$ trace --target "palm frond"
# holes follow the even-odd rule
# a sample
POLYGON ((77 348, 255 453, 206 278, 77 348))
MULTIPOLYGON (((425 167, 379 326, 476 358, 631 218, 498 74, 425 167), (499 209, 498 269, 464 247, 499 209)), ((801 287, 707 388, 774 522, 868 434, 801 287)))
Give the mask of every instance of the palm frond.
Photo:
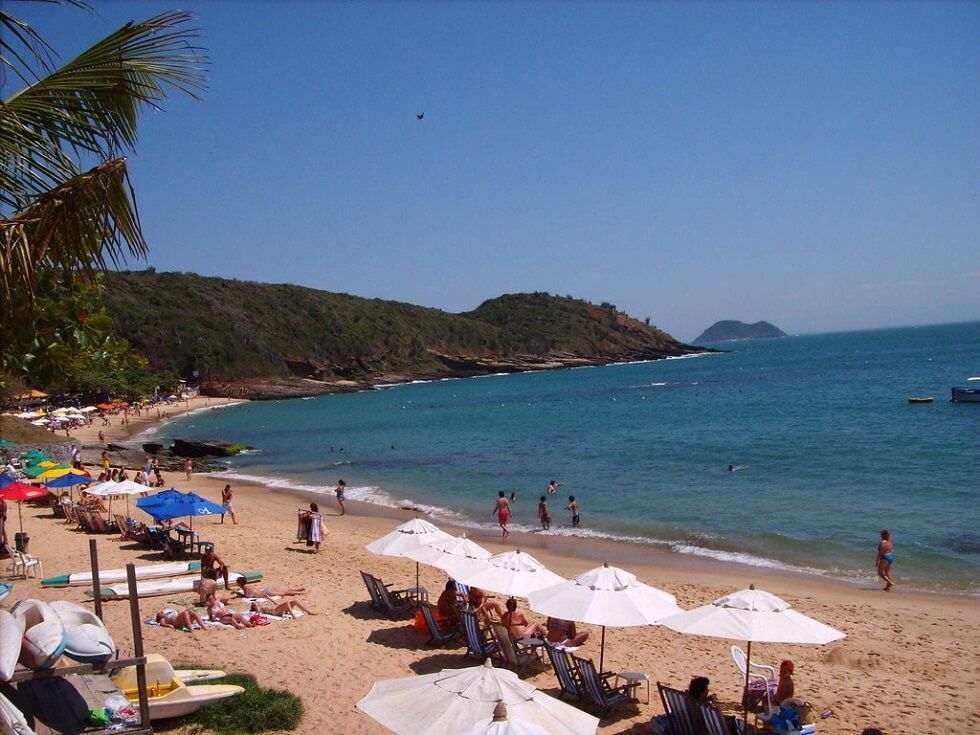
POLYGON ((144 257, 147 251, 128 177, 125 158, 117 158, 83 173, 39 197, 31 206, 9 219, 0 220, 0 324, 5 322, 14 298, 30 299, 34 296, 38 270, 45 268, 57 270, 68 281, 80 272, 90 278, 110 265, 119 265, 127 256, 144 257))
POLYGON ((137 139, 137 116, 147 106, 158 109, 171 91, 180 91, 195 97, 204 87, 203 72, 207 62, 200 47, 193 45, 200 32, 187 26, 193 16, 176 10, 139 23, 130 22, 66 64, 3 101, 0 110, 0 191, 7 206, 15 206, 77 174, 67 151, 87 153, 106 159, 115 156, 122 147, 133 148, 137 139))

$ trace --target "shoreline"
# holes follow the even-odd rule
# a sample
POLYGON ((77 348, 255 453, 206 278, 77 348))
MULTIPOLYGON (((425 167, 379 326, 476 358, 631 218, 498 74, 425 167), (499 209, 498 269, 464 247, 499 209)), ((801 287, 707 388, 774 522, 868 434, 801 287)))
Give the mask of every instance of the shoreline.
MULTIPOLYGON (((706 553, 686 552, 671 548, 669 541, 625 538, 601 531, 590 533, 583 535, 568 533, 542 534, 521 530, 512 530, 506 548, 523 546, 573 558, 625 565, 652 563, 658 566, 671 566, 713 573, 736 573, 746 578, 782 577, 823 582, 861 591, 881 590, 870 568, 866 579, 848 579, 815 569, 800 568, 770 557, 754 556, 745 552, 705 548, 706 553), (769 564, 718 558, 713 553, 751 556, 769 564)), ((392 503, 351 498, 350 491, 359 489, 349 486, 347 503, 348 515, 404 521, 419 515, 458 534, 464 533, 481 543, 501 542, 496 524, 483 524, 450 508, 426 506, 412 507, 397 505, 397 494, 377 487, 392 503)), ((201 480, 217 486, 217 492, 228 482, 237 487, 261 488, 267 491, 293 496, 307 503, 315 501, 328 510, 337 508, 332 488, 325 487, 320 491, 294 486, 289 478, 249 475, 230 469, 200 474, 201 480)), ((145 436, 152 437, 159 428, 180 418, 207 410, 222 409, 250 401, 211 398, 206 400, 227 402, 214 405, 194 406, 129 433, 127 441, 136 443, 145 436)), ((903 588, 903 593, 939 597, 979 599, 980 592, 945 588, 932 589, 910 586, 903 588)), ((673 359, 702 356, 692 355, 673 359)))
MULTIPOLYGON (((266 585, 306 585, 304 599, 318 615, 243 631, 209 630, 195 637, 158 627, 142 626, 146 651, 161 653, 174 664, 255 674, 261 686, 287 689, 304 697, 305 715, 296 733, 344 732, 354 735, 381 735, 388 732, 353 706, 376 681, 475 665, 459 647, 429 647, 408 617, 390 620, 369 609, 360 569, 400 588, 414 586, 416 567, 410 560, 373 555, 363 548, 413 512, 351 501, 349 515, 340 518, 334 498, 236 481, 233 485, 237 525, 214 516, 195 519, 194 527, 232 567, 262 571, 266 585), (319 554, 296 542, 296 511, 313 495, 321 502, 326 535, 319 554)), ((753 660, 770 663, 789 657, 796 663, 796 689, 819 708, 832 708, 836 715, 818 726, 823 735, 850 735, 872 725, 892 733, 932 731, 937 710, 953 721, 970 721, 975 708, 971 697, 963 695, 980 667, 980 604, 967 596, 864 590, 834 580, 749 569, 674 553, 656 553, 578 538, 550 537, 547 546, 533 548, 532 554, 558 574, 570 578, 620 552, 636 559, 625 566, 642 581, 670 592, 686 610, 756 582, 803 613, 844 631, 848 637, 827 646, 753 644, 753 660)), ((737 712, 742 680, 728 653, 734 640, 679 635, 658 626, 606 629, 605 663, 611 671, 645 671, 652 680, 683 688, 693 675, 707 675, 726 712, 737 712)), ((91 536, 54 518, 47 506, 24 505, 24 530, 31 535, 31 553, 43 559, 47 576, 88 570, 88 540, 97 539, 102 569, 159 562, 161 553, 137 548, 113 535, 91 536)), ((662 708, 656 695, 601 721, 600 735, 639 733, 662 708)), ((217 500, 225 480, 219 475, 164 472, 165 485, 217 500)), ((34 579, 15 581, 10 604, 25 597, 87 603, 82 588, 45 588, 34 579)), ((124 654, 132 649, 128 604, 105 600, 103 618, 124 654)), ((142 417, 127 427, 103 427, 107 441, 122 442, 159 423, 154 417, 142 417)), ((499 544, 499 533, 468 530, 468 535, 494 553, 536 541, 514 534, 508 547, 499 544)), ((422 564, 419 578, 433 600, 447 579, 443 573, 422 564)), ((187 605, 187 600, 155 597, 139 600, 142 619, 169 605, 187 605)), ((552 695, 557 691, 552 670, 530 670, 525 680, 552 695)), ((578 655, 598 658, 598 626, 579 625, 592 635, 578 655)), ((202 398, 168 411, 172 418, 209 404, 202 398)), ((98 425, 76 433, 84 444, 97 446, 98 425)), ((190 734, 187 725, 174 732, 190 734)))

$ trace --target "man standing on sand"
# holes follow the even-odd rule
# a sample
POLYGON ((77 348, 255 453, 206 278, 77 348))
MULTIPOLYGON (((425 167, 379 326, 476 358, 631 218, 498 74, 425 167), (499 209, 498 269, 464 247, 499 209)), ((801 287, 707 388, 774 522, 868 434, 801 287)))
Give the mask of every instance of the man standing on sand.
POLYGON ((223 525, 225 513, 230 515, 234 525, 237 523, 233 506, 233 492, 229 484, 226 484, 221 493, 221 500, 223 511, 221 515, 221 522, 223 525))
POLYGON ((510 504, 505 496, 505 492, 502 489, 498 494, 498 498, 494 509, 492 512, 497 514, 498 522, 502 530, 502 539, 506 540, 509 535, 509 531, 507 526, 511 513, 510 504))
POLYGON ((575 497, 570 495, 568 497, 569 503, 566 507, 567 510, 571 511, 572 515, 572 527, 575 528, 579 527, 580 519, 579 507, 575 497))

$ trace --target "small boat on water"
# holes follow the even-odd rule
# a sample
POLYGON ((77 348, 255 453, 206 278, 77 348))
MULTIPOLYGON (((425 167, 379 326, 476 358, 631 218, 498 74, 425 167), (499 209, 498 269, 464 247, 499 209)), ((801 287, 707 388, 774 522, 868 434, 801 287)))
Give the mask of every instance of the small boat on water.
POLYGON ((952 387, 951 392, 951 401, 956 402, 980 402, 980 387, 952 387))
POLYGON ((913 404, 931 403, 934 401, 934 397, 930 396, 913 396, 908 398, 908 403, 913 404))
MULTIPOLYGON (((151 579, 137 582, 136 589, 139 598, 163 595, 196 592, 201 581, 200 577, 178 577, 167 579, 151 579)), ((100 586, 100 596, 104 599, 129 599, 128 583, 100 586)), ((240 576, 245 577, 249 583, 260 580, 263 576, 261 572, 249 571, 229 572, 229 579, 233 580, 240 576)), ((87 589, 84 593, 93 598, 95 593, 93 589, 87 589)))
MULTIPOLYGON (((200 572, 200 561, 192 562, 177 562, 149 565, 134 568, 137 581, 149 579, 167 578, 200 572)), ((90 571, 50 577, 42 580, 42 586, 51 587, 91 585, 94 580, 90 571)), ((109 585, 119 583, 126 583, 127 578, 125 568, 100 570, 99 576, 100 584, 109 585)))
MULTIPOLYGON (((184 716, 196 712, 201 708, 244 692, 244 687, 232 685, 203 685, 187 686, 184 679, 177 674, 167 660, 158 655, 148 658, 146 666, 146 679, 150 719, 154 720, 184 716)), ((137 688, 136 666, 123 668, 111 678, 113 682, 134 706, 138 706, 139 697, 137 688)))

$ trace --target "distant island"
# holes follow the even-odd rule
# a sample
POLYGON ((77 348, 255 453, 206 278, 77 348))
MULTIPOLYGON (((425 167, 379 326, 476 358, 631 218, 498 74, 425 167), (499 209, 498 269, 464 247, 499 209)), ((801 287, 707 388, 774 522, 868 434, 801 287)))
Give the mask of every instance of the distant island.
POLYGON ((715 323, 701 334, 694 342, 696 344, 726 342, 747 339, 753 339, 783 337, 788 336, 784 332, 769 322, 761 321, 751 324, 735 320, 723 320, 715 323))
POLYGON ((148 270, 106 273, 104 301, 117 333, 155 369, 199 383, 205 395, 266 399, 297 397, 366 389, 381 384, 659 359, 712 351, 687 345, 646 322, 632 318, 610 303, 593 304, 585 300, 542 293, 508 294, 486 301, 471 311, 456 314, 416 305, 328 292, 287 284, 268 284, 148 270))

